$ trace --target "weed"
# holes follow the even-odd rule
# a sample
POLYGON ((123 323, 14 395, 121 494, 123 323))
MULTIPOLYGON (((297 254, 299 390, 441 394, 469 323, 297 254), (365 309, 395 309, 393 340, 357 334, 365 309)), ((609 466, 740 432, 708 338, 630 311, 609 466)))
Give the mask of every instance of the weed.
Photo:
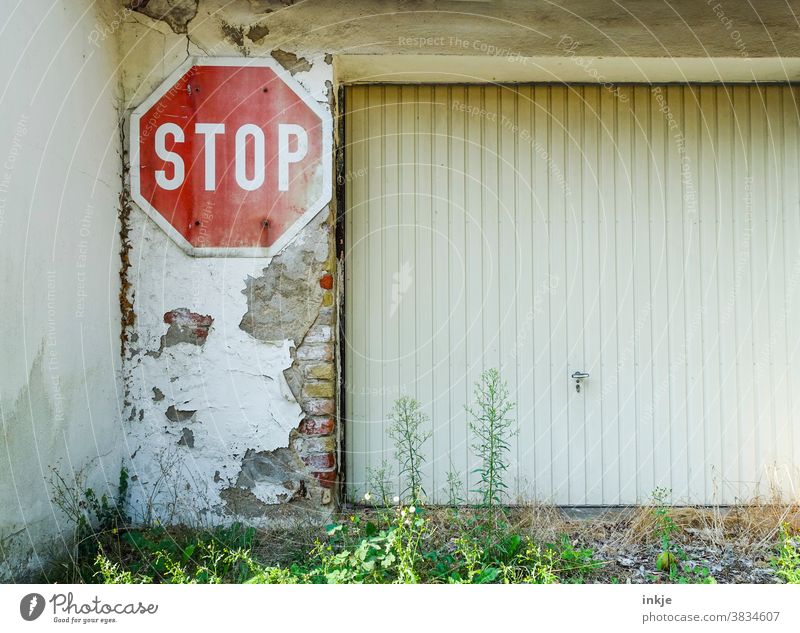
POLYGON ((797 536, 792 534, 788 525, 784 523, 781 527, 780 538, 776 556, 772 559, 772 565, 779 577, 789 584, 800 584, 800 540, 797 536))
POLYGON ((667 489, 658 487, 653 491, 652 496, 654 507, 655 522, 656 530, 660 540, 662 553, 659 555, 659 559, 666 561, 672 561, 674 557, 671 540, 673 534, 680 530, 670 515, 666 502, 672 492, 667 489))
POLYGON ((683 549, 673 542, 673 535, 680 531, 671 514, 666 502, 671 494, 669 489, 658 487, 652 493, 655 529, 660 541, 660 547, 661 551, 656 560, 656 569, 661 572, 666 573, 670 582, 677 584, 714 584, 716 581, 707 567, 695 565, 687 561, 687 556, 683 549))
MULTIPOLYGON (((52 490, 52 501, 67 517, 75 525, 70 568, 79 575, 81 566, 92 561, 97 553, 97 543, 99 536, 105 533, 117 533, 119 529, 128 524, 130 520, 124 508, 128 491, 129 475, 124 467, 120 470, 116 498, 110 498, 106 492, 99 496, 92 487, 86 487, 83 472, 75 473, 74 483, 72 487, 55 467, 51 467, 50 486, 52 490)), ((69 575, 65 581, 73 579, 69 575)))
POLYGON ((428 525, 420 509, 413 506, 396 508, 393 520, 380 527, 371 521, 362 522, 359 517, 351 517, 350 524, 334 524, 328 527, 327 532, 330 539, 327 543, 318 543, 311 555, 315 564, 308 574, 308 578, 313 582, 321 582, 329 584, 356 583, 416 583, 420 581, 420 568, 423 562, 420 546, 428 525))
POLYGON ((456 506, 460 504, 464 501, 463 492, 463 482, 459 473, 455 471, 451 462, 447 477, 448 504, 451 506, 456 506))
POLYGON ((393 490, 393 471, 391 465, 385 460, 383 460, 380 467, 374 469, 370 468, 367 469, 367 480, 369 488, 372 492, 368 492, 371 496, 375 496, 375 503, 384 507, 388 507, 391 503, 391 499, 393 490))
POLYGON ((390 416, 392 423, 389 429, 389 434, 395 444, 395 453, 399 463, 399 473, 401 480, 401 498, 409 500, 413 504, 418 505, 425 494, 422 484, 421 469, 426 457, 422 454, 422 446, 431 437, 431 432, 424 429, 428 422, 427 416, 421 411, 419 402, 412 398, 405 396, 396 400, 390 416))
POLYGON ((510 449, 510 439, 514 432, 512 428, 513 420, 507 416, 516 404, 510 400, 507 385, 503 382, 497 369, 489 369, 482 373, 474 391, 475 405, 465 408, 470 418, 469 427, 476 439, 473 448, 480 461, 480 467, 475 471, 479 476, 479 486, 476 491, 481 495, 483 505, 491 507, 501 504, 507 495, 507 486, 502 477, 508 468, 507 455, 510 449))

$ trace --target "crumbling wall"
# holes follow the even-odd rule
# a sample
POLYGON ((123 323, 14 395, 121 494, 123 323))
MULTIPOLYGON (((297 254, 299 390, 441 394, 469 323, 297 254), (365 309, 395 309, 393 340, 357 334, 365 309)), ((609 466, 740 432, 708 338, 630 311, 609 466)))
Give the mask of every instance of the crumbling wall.
MULTIPOLYGON (((255 525, 284 520, 319 520, 334 507, 337 470, 335 415, 336 373, 334 363, 334 221, 331 206, 324 208, 281 253, 272 258, 193 258, 187 255, 132 202, 126 222, 129 267, 125 272, 125 303, 130 303, 133 316, 126 325, 124 357, 124 407, 131 474, 130 512, 137 520, 205 524, 243 520, 255 525)), ((167 3, 153 1, 126 10, 119 39, 123 52, 122 85, 126 112, 142 102, 188 55, 215 56, 274 55, 319 102, 329 105, 332 67, 324 52, 283 51, 261 45, 269 31, 270 4, 197 2, 167 3)))

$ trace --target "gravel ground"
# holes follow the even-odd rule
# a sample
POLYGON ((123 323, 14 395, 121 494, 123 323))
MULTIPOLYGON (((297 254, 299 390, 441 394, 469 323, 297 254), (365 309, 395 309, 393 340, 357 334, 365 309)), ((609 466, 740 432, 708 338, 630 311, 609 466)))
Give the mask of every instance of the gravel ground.
MULTIPOLYGON (((729 545, 722 548, 714 546, 694 545, 683 545, 682 549, 687 556, 681 567, 687 570, 706 568, 715 581, 720 584, 739 583, 765 584, 781 582, 765 557, 750 557, 735 553, 733 546, 729 545)), ((590 542, 586 544, 594 550, 596 558, 606 563, 600 582, 619 582, 636 584, 668 582, 667 574, 657 571, 655 562, 661 551, 658 547, 651 545, 638 546, 610 547, 602 542, 590 542)))

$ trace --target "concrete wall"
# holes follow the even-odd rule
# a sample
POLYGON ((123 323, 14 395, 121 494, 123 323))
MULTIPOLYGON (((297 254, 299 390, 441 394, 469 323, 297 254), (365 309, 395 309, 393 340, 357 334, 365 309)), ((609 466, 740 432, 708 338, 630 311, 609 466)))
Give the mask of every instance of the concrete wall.
POLYGON ((0 166, 0 423, 0 581, 27 579, 70 541, 72 526, 52 500, 51 468, 55 468, 67 482, 106 491, 105 482, 118 482, 124 435, 120 424, 118 371, 120 360, 118 198, 121 187, 120 139, 116 109, 116 43, 112 37, 100 38, 109 23, 91 0, 17 2, 0 20, 0 166))

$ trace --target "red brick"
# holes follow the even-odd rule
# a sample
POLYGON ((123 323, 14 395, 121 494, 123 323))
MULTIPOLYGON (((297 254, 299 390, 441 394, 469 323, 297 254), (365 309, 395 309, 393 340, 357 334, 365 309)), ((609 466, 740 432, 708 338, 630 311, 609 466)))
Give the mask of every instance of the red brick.
POLYGON ((209 315, 202 315, 198 313, 192 312, 185 308, 178 308, 165 313, 163 319, 165 323, 169 324, 176 323, 183 326, 206 327, 210 327, 213 322, 213 318, 209 315))
POLYGON ((336 471, 329 471, 327 472, 314 472, 313 474, 322 486, 326 488, 332 488, 336 482, 337 476, 336 471))
POLYGON ((191 311, 185 308, 178 308, 165 313, 163 317, 164 323, 169 324, 171 329, 176 328, 178 332, 191 332, 197 339, 198 344, 204 343, 209 333, 209 329, 213 323, 214 319, 209 315, 202 315, 191 311))
POLYGON ((307 414, 317 416, 321 416, 332 415, 335 411, 335 401, 332 399, 309 399, 304 402, 302 406, 307 414))
POLYGON ((335 458, 333 453, 321 453, 319 454, 315 454, 304 456, 302 458, 305 464, 312 468, 321 469, 333 468, 335 465, 335 458))
POLYGON ((321 277, 319 284, 322 288, 326 290, 331 290, 333 287, 333 276, 330 274, 326 274, 321 277))
POLYGON ((317 419, 311 418, 307 418, 302 420, 299 426, 299 432, 309 435, 329 435, 333 432, 335 425, 334 419, 332 418, 317 419))

